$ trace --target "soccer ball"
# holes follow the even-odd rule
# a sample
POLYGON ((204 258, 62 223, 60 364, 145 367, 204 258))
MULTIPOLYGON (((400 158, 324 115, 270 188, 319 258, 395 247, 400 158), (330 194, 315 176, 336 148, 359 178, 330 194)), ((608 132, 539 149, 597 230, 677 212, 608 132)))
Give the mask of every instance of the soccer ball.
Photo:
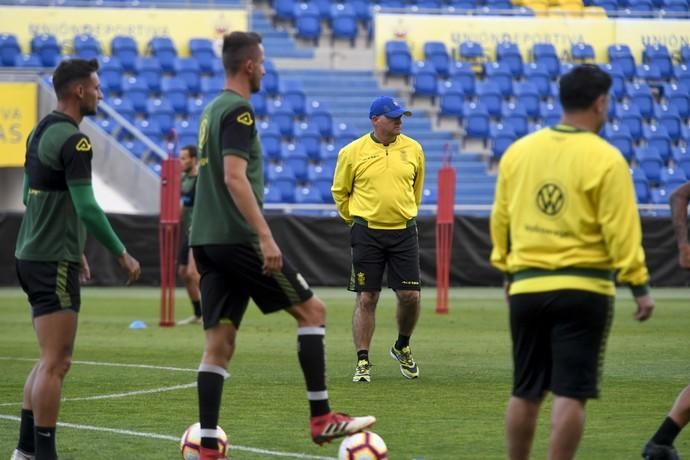
POLYGON ((382 438, 375 433, 367 431, 363 431, 347 437, 341 442, 338 455, 338 460, 388 460, 388 450, 386 445, 382 438))
MULTIPOLYGON (((200 428, 200 423, 197 422, 186 429, 181 438, 180 443, 180 448, 183 460, 198 460, 200 456, 199 452, 201 443, 200 428)), ((226 455, 229 445, 227 436, 223 429, 219 426, 217 426, 218 450, 224 455, 226 455)))

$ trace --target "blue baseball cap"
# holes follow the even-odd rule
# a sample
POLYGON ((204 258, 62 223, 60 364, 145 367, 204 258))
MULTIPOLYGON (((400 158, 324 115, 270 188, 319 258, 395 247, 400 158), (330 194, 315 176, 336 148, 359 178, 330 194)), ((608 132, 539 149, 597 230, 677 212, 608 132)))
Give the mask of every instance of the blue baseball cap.
POLYGON ((390 96, 382 96, 375 99, 370 106, 370 110, 369 117, 379 116, 384 115, 388 118, 398 118, 404 115, 410 117, 412 113, 390 96))

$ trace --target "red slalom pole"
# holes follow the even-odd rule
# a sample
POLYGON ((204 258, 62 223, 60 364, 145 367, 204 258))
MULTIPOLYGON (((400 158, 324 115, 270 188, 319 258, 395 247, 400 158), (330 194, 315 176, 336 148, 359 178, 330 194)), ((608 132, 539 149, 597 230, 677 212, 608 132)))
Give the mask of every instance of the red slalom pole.
POLYGON ((444 144, 442 165, 438 173, 437 213, 436 226, 436 274, 437 292, 436 313, 445 314, 449 311, 448 295, 454 218, 454 204, 456 173, 451 163, 452 147, 444 144))
POLYGON ((176 278, 176 249, 179 245, 180 198, 181 176, 181 168, 178 157, 177 150, 178 139, 176 131, 172 128, 166 137, 167 158, 162 163, 160 203, 159 238, 161 285, 160 327, 171 327, 175 325, 174 316, 174 309, 176 278))

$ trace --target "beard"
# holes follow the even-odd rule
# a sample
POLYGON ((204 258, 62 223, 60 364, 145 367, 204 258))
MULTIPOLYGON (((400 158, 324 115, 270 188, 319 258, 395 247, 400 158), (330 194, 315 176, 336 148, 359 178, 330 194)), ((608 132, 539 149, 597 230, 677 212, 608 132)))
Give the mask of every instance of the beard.
POLYGON ((97 105, 93 107, 87 106, 82 106, 80 109, 82 116, 92 116, 97 114, 97 109, 98 105, 96 104, 97 105))

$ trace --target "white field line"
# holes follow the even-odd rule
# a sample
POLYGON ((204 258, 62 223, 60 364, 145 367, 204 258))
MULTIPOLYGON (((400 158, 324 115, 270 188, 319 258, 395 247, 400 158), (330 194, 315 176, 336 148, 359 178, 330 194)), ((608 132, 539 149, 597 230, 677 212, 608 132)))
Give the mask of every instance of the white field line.
MULTIPOLYGON (((86 425, 61 422, 57 422, 59 427, 71 428, 81 430, 118 434, 128 436, 142 437, 149 439, 157 439, 169 441, 179 442, 179 437, 160 434, 135 431, 86 425)), ((242 451, 271 456, 289 458, 307 459, 328 460, 335 460, 334 457, 330 457, 318 456, 306 454, 275 451, 231 444, 230 450, 242 451)), ((20 418, 15 416, 0 414, 0 419, 19 422, 20 418)))
MULTIPOLYGON (((167 387, 162 387, 151 389, 109 394, 97 395, 85 397, 62 398, 61 402, 74 401, 85 401, 107 399, 113 399, 139 395, 159 393, 181 389, 194 388, 198 385, 196 382, 186 384, 167 387)), ((0 403, 0 407, 5 406, 14 406, 21 405, 23 402, 17 402, 15 403, 0 403)))
MULTIPOLYGON (((196 373, 198 369, 172 367, 166 366, 160 366, 141 364, 110 363, 105 362, 85 361, 72 361, 72 364, 87 365, 111 367, 137 368, 144 369, 165 370, 169 371, 184 372, 196 373)), ((37 362, 38 358, 24 358, 0 356, 0 360, 13 361, 24 361, 37 362)))

